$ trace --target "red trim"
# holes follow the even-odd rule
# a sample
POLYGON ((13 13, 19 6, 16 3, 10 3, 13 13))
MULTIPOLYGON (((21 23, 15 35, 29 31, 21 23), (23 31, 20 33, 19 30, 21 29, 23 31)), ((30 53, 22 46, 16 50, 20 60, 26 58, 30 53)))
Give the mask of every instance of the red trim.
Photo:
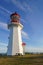
POLYGON ((19 24, 19 21, 13 20, 10 21, 13 22, 18 22, 19 24))
POLYGON ((22 43, 22 46, 25 46, 26 44, 27 43, 22 43))

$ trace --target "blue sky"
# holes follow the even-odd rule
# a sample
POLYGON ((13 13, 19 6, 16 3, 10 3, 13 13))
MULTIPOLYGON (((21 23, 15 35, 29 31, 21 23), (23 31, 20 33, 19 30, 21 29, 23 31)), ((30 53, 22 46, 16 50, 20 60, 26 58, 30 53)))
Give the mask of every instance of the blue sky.
POLYGON ((43 52, 43 0, 2 0, 4 1, 0 0, 0 53, 4 53, 7 52, 8 41, 9 41, 8 39, 9 35, 9 31, 7 27, 7 24, 10 23, 10 14, 14 13, 16 11, 19 15, 20 13, 21 19, 21 21, 20 21, 23 25, 24 27, 22 31, 22 38, 24 43, 25 41, 26 45, 26 51, 31 52, 43 52))

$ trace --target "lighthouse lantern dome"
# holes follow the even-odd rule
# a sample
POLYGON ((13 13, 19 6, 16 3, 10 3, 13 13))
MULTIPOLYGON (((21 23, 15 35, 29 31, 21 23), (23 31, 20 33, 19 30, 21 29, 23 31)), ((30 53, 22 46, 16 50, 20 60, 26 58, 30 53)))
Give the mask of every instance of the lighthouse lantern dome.
POLYGON ((15 12, 16 13, 14 13, 10 15, 11 21, 12 22, 18 22, 19 24, 20 19, 20 15, 19 14, 15 12))

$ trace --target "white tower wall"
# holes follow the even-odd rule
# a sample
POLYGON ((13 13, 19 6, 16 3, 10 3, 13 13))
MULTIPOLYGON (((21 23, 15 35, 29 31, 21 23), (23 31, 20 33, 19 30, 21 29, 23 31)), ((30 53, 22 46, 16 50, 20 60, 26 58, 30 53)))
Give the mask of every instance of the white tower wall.
POLYGON ((23 51, 22 42, 21 31, 22 27, 23 27, 20 23, 16 24, 13 23, 9 28, 10 28, 10 35, 9 42, 7 55, 17 55, 15 54, 19 53, 23 55, 23 51))
POLYGON ((7 55, 12 55, 12 48, 13 36, 13 27, 10 27, 10 31, 9 40, 8 48, 7 55))

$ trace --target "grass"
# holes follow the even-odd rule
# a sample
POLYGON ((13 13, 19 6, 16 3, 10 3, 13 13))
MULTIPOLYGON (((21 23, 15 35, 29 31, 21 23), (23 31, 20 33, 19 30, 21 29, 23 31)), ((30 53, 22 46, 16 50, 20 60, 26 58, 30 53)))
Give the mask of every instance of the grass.
POLYGON ((43 65, 43 54, 27 54, 24 56, 0 56, 0 65, 43 65))

